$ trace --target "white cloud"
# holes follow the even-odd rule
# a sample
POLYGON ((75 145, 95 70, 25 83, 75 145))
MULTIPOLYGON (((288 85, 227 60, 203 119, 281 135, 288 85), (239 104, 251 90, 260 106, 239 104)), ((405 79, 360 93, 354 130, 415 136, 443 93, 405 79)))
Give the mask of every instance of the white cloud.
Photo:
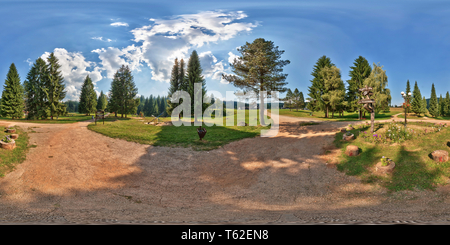
POLYGON ((99 58, 101 61, 102 67, 107 73, 107 78, 113 78, 116 71, 123 65, 128 66, 132 70, 136 70, 140 71, 140 66, 142 66, 141 61, 142 63, 142 48, 132 45, 122 49, 112 47, 93 50, 92 52, 99 54, 99 58))
MULTIPOLYGON (((66 99, 71 100, 78 100, 80 95, 81 87, 88 74, 94 84, 102 79, 101 70, 97 65, 93 62, 86 61, 84 57, 81 52, 69 52, 63 48, 55 48, 53 52, 61 66, 60 71, 64 77, 66 88, 66 99), (90 71, 86 70, 90 68, 90 71)), ((40 57, 46 61, 50 54, 49 52, 46 52, 40 57)))
POLYGON ((103 40, 103 37, 92 37, 91 39, 102 41, 107 42, 111 42, 114 40, 109 39, 103 40))
MULTIPOLYGON (((175 58, 188 60, 188 51, 192 48, 200 47, 211 42, 216 42, 230 39, 242 32, 246 32, 251 31, 257 24, 239 22, 234 24, 233 21, 247 17, 242 11, 224 13, 220 11, 208 11, 189 15, 181 15, 168 19, 150 19, 154 24, 132 30, 135 42, 142 42, 142 60, 152 69, 152 79, 160 81, 168 82, 170 78, 170 70, 173 65, 173 61, 175 58)), ((212 77, 217 78, 217 72, 223 64, 216 64, 216 71, 212 77)))
POLYGON ((29 58, 23 62, 27 62, 29 65, 30 66, 34 65, 33 64, 33 60, 32 62, 31 58, 29 58))
POLYGON ((212 51, 208 51, 200 54, 199 53, 199 57, 201 65, 203 71, 203 75, 207 78, 211 78, 214 80, 219 80, 223 83, 229 83, 227 82, 222 81, 222 74, 226 74, 224 67, 224 65, 222 61, 218 62, 217 61, 216 57, 210 52, 212 51))
POLYGON ((113 22, 115 23, 111 23, 110 25, 115 27, 122 26, 129 26, 128 23, 122 22, 113 22))
POLYGON ((233 64, 234 63, 234 59, 238 59, 236 58, 240 56, 233 54, 235 53, 229 52, 228 55, 229 55, 228 62, 229 64, 233 64))

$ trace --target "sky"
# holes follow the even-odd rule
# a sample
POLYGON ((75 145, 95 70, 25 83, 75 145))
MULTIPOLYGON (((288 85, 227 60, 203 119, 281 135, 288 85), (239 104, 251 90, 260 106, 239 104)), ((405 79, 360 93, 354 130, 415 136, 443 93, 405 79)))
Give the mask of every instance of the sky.
POLYGON ((393 105, 404 103, 400 93, 406 89, 406 81, 410 81, 412 91, 416 80, 423 97, 430 98, 431 84, 435 85, 437 96, 450 91, 450 1, 427 0, 333 1, 244 1, 165 1, 141 0, 119 1, 94 0, 84 1, 9 1, 1 0, 0 15, 0 91, 3 87, 10 64, 16 64, 22 83, 37 57, 46 58, 52 51, 58 59, 65 81, 67 94, 65 100, 78 100, 82 84, 87 75, 93 80, 97 93, 109 91, 114 73, 123 65, 130 66, 139 95, 167 96, 171 71, 175 58, 187 60, 194 49, 199 55, 208 93, 224 99, 227 91, 237 91, 236 87, 223 80, 221 74, 233 74, 229 65, 235 57, 240 56, 237 48, 260 38, 271 41, 284 53, 280 58, 291 62, 282 69, 287 75, 287 88, 298 88, 307 99, 308 89, 311 84, 313 67, 319 58, 325 54, 340 69, 343 82, 348 81, 350 68, 359 56, 366 58, 371 65, 375 63, 381 65, 386 72, 393 105))

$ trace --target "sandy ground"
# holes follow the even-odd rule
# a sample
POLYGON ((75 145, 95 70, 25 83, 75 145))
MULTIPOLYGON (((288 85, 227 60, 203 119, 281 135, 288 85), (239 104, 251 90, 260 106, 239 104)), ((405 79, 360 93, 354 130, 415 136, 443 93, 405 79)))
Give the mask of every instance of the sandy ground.
MULTIPOLYGON (((280 116, 280 133, 275 137, 269 138, 259 137, 240 140, 208 152, 200 152, 185 148, 154 147, 110 138, 88 130, 88 122, 69 124, 36 124, 16 123, 21 127, 30 131, 30 144, 36 144, 37 148, 31 148, 25 161, 12 172, 0 179, 0 223, 31 223, 35 224, 54 223, 94 224, 99 223, 144 223, 247 224, 387 223, 450 223, 450 199, 448 186, 441 187, 436 191, 407 191, 390 193, 378 186, 361 184, 358 179, 337 171, 330 156, 322 155, 327 150, 336 152, 331 145, 335 134, 339 128, 346 126, 349 122, 326 122, 320 121, 319 125, 299 126, 299 121, 313 121, 308 119, 280 116)), ((0 126, 14 125, 15 123, 0 121, 0 126)))

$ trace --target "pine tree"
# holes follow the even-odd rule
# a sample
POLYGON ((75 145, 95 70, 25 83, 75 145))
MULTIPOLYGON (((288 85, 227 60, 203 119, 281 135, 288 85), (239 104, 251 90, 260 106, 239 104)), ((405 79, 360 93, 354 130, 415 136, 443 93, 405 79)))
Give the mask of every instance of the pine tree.
POLYGON ((61 66, 59 65, 58 60, 54 54, 55 53, 51 53, 47 60, 48 64, 47 69, 47 79, 45 79, 45 85, 46 89, 45 93, 47 98, 48 107, 50 111, 50 116, 52 120, 54 116, 64 115, 66 110, 65 106, 62 102, 66 94, 64 82, 64 78, 59 70, 61 66))
MULTIPOLYGON (((267 97, 278 99, 278 98, 273 97, 272 92, 276 91, 282 93, 286 91, 287 82, 285 82, 288 74, 282 74, 283 67, 291 62, 288 60, 280 60, 281 56, 284 52, 283 50, 278 50, 278 46, 274 46, 273 41, 267 41, 262 38, 259 38, 254 40, 251 44, 247 42, 237 50, 243 55, 234 60, 233 64, 230 64, 233 72, 237 75, 222 75, 223 79, 231 83, 235 86, 244 90, 243 92, 253 91, 254 93, 258 94, 262 91, 266 91, 267 97)), ((264 102, 266 96, 259 96, 259 102, 260 108, 259 113, 261 125, 265 125, 263 108, 265 103, 264 102)))
POLYGON ((91 113, 95 113, 97 105, 96 92, 95 92, 93 83, 89 76, 90 75, 87 75, 82 86, 81 91, 79 109, 79 113, 83 113, 87 115, 90 115, 91 113))
POLYGON ((416 81, 414 87, 412 99, 411 104, 411 111, 420 116, 420 114, 423 110, 422 109, 422 97, 416 81))
POLYGON ((434 83, 432 84, 431 95, 429 108, 428 110, 432 117, 437 117, 439 114, 439 110, 438 103, 435 90, 434 83))
POLYGON ((362 99, 361 93, 359 89, 363 88, 364 81, 370 76, 372 69, 369 64, 367 60, 363 57, 359 56, 355 61, 353 66, 349 72, 349 75, 351 79, 347 81, 348 85, 348 91, 346 95, 346 99, 348 106, 347 111, 352 112, 358 109, 359 113, 359 119, 361 119, 363 107, 363 104, 359 104, 358 101, 362 99))
POLYGON ((296 108, 296 110, 297 112, 299 108, 301 108, 304 102, 303 95, 300 91, 296 88, 293 93, 293 102, 296 108))
POLYGON ((21 86, 20 78, 14 63, 12 63, 7 74, 7 77, 5 81, 1 99, 2 103, 1 112, 0 114, 5 117, 10 117, 13 119, 17 119, 22 118, 23 114, 24 104, 24 90, 22 84, 21 86))
POLYGON ((194 113, 195 122, 197 122, 197 116, 195 113, 195 108, 197 107, 201 109, 201 113, 203 114, 208 105, 205 103, 203 103, 203 98, 206 93, 206 81, 203 76, 199 58, 197 52, 194 50, 191 54, 188 62, 187 69, 186 78, 188 85, 187 91, 191 98, 191 113, 194 113), (195 84, 201 84, 201 91, 195 91, 194 89, 195 84), (199 101, 196 101, 196 97, 197 99, 199 101))
POLYGON ((308 94, 310 103, 308 103, 308 108, 313 111, 324 111, 326 119, 328 116, 325 103, 323 100, 322 95, 326 93, 324 81, 322 76, 320 72, 323 68, 327 67, 331 68, 335 64, 331 63, 331 59, 325 56, 320 57, 316 63, 311 74, 314 77, 311 81, 311 85, 308 89, 309 93, 308 94))
POLYGON ((104 111, 106 109, 107 105, 107 100, 106 96, 103 92, 102 90, 98 98, 97 103, 96 109, 102 111, 104 111))

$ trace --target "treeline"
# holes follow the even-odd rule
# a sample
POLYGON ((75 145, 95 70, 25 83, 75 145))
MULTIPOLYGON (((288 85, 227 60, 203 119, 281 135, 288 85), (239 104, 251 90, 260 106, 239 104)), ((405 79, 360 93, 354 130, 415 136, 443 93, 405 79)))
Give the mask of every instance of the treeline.
MULTIPOLYGON (((425 115, 429 113, 432 117, 439 117, 437 116, 450 117, 450 95, 447 90, 445 98, 443 98, 441 93, 439 98, 437 98, 435 87, 433 82, 431 88, 431 94, 430 99, 425 99, 425 97, 422 97, 416 81, 415 84, 414 89, 410 97, 405 98, 405 103, 403 103, 403 107, 406 107, 406 111, 415 113, 417 115, 423 114, 425 115)), ((407 82, 406 91, 405 95, 407 96, 410 92, 410 84, 408 79, 407 82)))
POLYGON ((386 73, 382 66, 374 63, 372 68, 364 57, 360 56, 354 62, 349 73, 350 78, 347 82, 348 85, 347 90, 341 76, 340 69, 334 65, 329 57, 323 56, 318 60, 313 68, 311 85, 308 89, 308 103, 307 108, 313 111, 321 111, 325 112, 325 117, 329 117, 329 112, 333 118, 335 112, 343 113, 344 111, 351 112, 359 111, 359 118, 368 111, 363 108, 363 104, 357 102, 363 98, 360 89, 364 87, 372 87, 372 94, 370 98, 376 101, 374 108, 376 114, 382 110, 389 111, 389 106, 391 99, 390 90, 387 88, 388 84, 386 73))
POLYGON ((168 105, 167 104, 168 97, 164 96, 159 96, 155 97, 152 95, 146 98, 142 95, 139 99, 140 101, 139 105, 137 108, 137 114, 139 115, 148 116, 146 117, 153 115, 156 117, 160 116, 163 117, 168 116, 166 109, 168 105))
POLYGON ((11 64, 5 82, 0 103, 0 112, 1 116, 16 119, 22 118, 25 111, 28 119, 45 119, 66 114, 66 105, 62 102, 66 94, 63 75, 62 77, 58 60, 52 52, 45 62, 41 57, 37 59, 28 73, 26 79, 22 86, 20 78, 14 63, 11 64))

